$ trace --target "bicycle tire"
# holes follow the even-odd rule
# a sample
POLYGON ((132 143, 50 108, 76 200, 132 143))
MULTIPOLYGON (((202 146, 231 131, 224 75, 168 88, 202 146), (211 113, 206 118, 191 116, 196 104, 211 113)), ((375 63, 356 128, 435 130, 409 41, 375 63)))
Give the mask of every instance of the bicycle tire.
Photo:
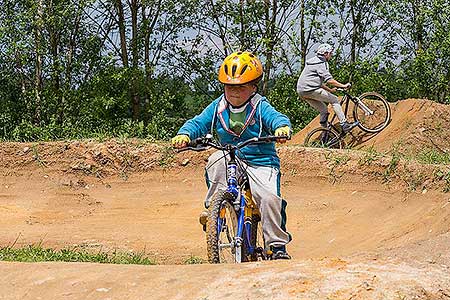
POLYGON ((321 148, 329 148, 342 149, 344 144, 340 134, 332 128, 326 128, 320 127, 314 129, 310 132, 308 134, 305 139, 304 146, 308 147, 321 148))
POLYGON ((251 227, 251 234, 250 241, 255 250, 254 254, 250 254, 245 251, 248 261, 258 261, 259 258, 257 250, 259 248, 263 251, 264 251, 265 245, 265 241, 263 235, 261 219, 259 215, 258 214, 254 214, 253 216, 252 214, 251 227))
POLYGON ((208 261, 213 264, 222 263, 239 263, 243 262, 243 243, 238 248, 235 243, 235 238, 237 230, 237 215, 232 204, 223 190, 214 195, 213 199, 209 208, 208 215, 208 219, 206 228, 208 261), (219 231, 220 222, 222 222, 221 230, 219 231), (220 216, 222 212, 223 218, 220 216))
POLYGON ((383 96, 375 92, 367 92, 359 96, 359 101, 354 107, 353 112, 353 116, 355 120, 359 122, 358 127, 362 130, 369 133, 376 133, 381 131, 389 124, 391 117, 391 112, 389 104, 383 96), (368 107, 374 113, 371 115, 365 111, 364 106, 368 107))

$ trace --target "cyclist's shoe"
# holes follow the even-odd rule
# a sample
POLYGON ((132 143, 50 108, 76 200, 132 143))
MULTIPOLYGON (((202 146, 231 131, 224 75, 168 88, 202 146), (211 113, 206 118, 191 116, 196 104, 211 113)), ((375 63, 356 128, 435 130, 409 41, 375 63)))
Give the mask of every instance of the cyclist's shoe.
POLYGON ((206 225, 208 216, 208 212, 209 211, 205 210, 201 212, 199 218, 199 222, 203 227, 203 231, 207 232, 206 231, 206 225))
POLYGON ((350 123, 346 121, 347 122, 341 123, 341 127, 343 131, 344 132, 346 133, 353 129, 354 127, 358 126, 359 122, 358 121, 350 123))
POLYGON ((273 252, 272 256, 272 260, 276 260, 280 259, 287 260, 291 259, 291 256, 287 253, 285 245, 280 247, 273 247, 272 253, 273 252))

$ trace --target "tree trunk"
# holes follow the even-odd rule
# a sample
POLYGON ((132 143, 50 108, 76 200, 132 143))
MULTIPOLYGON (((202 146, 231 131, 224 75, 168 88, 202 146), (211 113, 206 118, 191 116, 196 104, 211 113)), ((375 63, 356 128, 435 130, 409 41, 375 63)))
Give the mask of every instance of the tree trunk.
POLYGON ((263 94, 266 94, 268 90, 268 84, 272 67, 273 53, 274 52, 276 27, 277 7, 277 1, 275 0, 271 4, 270 0, 265 0, 265 9, 266 31, 266 37, 268 41, 266 52, 266 61, 264 75, 263 90, 263 94), (270 13, 270 8, 272 8, 272 16, 270 13))
POLYGON ((244 16, 243 7, 245 3, 245 1, 244 0, 240 0, 239 12, 240 14, 240 48, 241 50, 245 50, 247 49, 246 40, 245 27, 244 20, 244 16))
POLYGON ((424 35, 424 18, 423 14, 422 1, 420 0, 412 0, 411 3, 413 11, 414 22, 416 43, 416 53, 420 53, 423 49, 424 35))
POLYGON ((128 61, 127 45, 126 38, 125 21, 123 5, 121 0, 115 0, 115 7, 117 11, 118 17, 118 24, 120 37, 121 49, 121 57, 123 65, 126 69, 129 66, 128 61))
POLYGON ((35 41, 35 56, 36 54, 35 61, 35 100, 34 123, 36 126, 40 126, 41 122, 41 106, 42 98, 41 100, 42 88, 42 58, 41 54, 42 50, 41 40, 42 39, 41 34, 43 26, 43 1, 39 0, 37 3, 37 13, 35 19, 36 24, 34 29, 35 41))
POLYGON ((138 32, 137 19, 138 5, 137 0, 131 0, 130 7, 131 11, 132 33, 131 45, 132 63, 132 80, 130 90, 132 104, 133 120, 138 120, 140 115, 140 100, 138 88, 139 84, 139 79, 138 75, 139 71, 138 66, 139 61, 138 42, 138 32))
POLYGON ((219 29, 219 35, 221 42, 222 43, 225 56, 229 55, 229 44, 227 43, 226 36, 226 32, 227 28, 226 27, 224 28, 220 22, 219 15, 219 13, 217 11, 213 0, 209 0, 209 3, 211 7, 212 18, 215 20, 219 29))
POLYGON ((350 10, 353 26, 351 36, 351 40, 350 59, 350 63, 352 64, 356 62, 356 51, 357 43, 359 32, 358 33, 359 27, 359 20, 356 14, 355 13, 355 8, 356 4, 354 0, 350 2, 350 10))
MULTIPOLYGON (((51 77, 53 92, 53 94, 57 101, 58 120, 58 124, 63 124, 63 117, 64 105, 61 91, 60 82, 61 78, 60 63, 59 53, 60 41, 60 35, 59 28, 56 27, 55 21, 51 21, 48 25, 49 40, 50 44, 50 49, 52 60, 52 70, 51 77)), ((51 15, 55 15, 53 4, 53 1, 49 1, 48 11, 51 15)))
POLYGON ((306 40, 305 33, 305 0, 301 0, 300 5, 300 30, 299 28, 300 34, 300 38, 301 64, 301 68, 302 70, 305 66, 307 50, 306 40))

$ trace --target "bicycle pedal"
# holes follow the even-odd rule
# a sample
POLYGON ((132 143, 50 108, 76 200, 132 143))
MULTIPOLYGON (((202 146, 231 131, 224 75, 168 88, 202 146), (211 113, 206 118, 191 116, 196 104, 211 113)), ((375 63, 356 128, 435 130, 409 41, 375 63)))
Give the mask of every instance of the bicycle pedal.
POLYGON ((199 223, 204 226, 206 226, 208 216, 208 212, 206 211, 202 211, 200 214, 199 219, 199 223))

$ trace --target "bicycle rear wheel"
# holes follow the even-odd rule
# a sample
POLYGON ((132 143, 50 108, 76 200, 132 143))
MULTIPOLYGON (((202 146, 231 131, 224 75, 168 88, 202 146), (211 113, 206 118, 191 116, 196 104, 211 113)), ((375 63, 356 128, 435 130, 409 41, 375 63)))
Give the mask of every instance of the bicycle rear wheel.
POLYGON ((375 133, 379 132, 385 128, 389 124, 391 116, 390 106, 386 100, 383 96, 375 92, 369 92, 365 93, 358 97, 360 101, 354 106, 353 115, 355 120, 360 122, 358 126, 364 131, 371 133, 375 133))
POLYGON ((238 218, 233 206, 227 196, 225 192, 221 191, 215 195, 209 208, 209 214, 206 228, 208 261, 211 263, 242 263, 243 252, 242 241, 238 247, 236 241, 238 222, 238 218))
POLYGON ((308 147, 323 148, 334 148, 339 149, 343 147, 343 142, 341 138, 339 133, 335 130, 331 128, 324 128, 320 127, 313 130, 307 135, 305 139, 304 146, 308 147))

